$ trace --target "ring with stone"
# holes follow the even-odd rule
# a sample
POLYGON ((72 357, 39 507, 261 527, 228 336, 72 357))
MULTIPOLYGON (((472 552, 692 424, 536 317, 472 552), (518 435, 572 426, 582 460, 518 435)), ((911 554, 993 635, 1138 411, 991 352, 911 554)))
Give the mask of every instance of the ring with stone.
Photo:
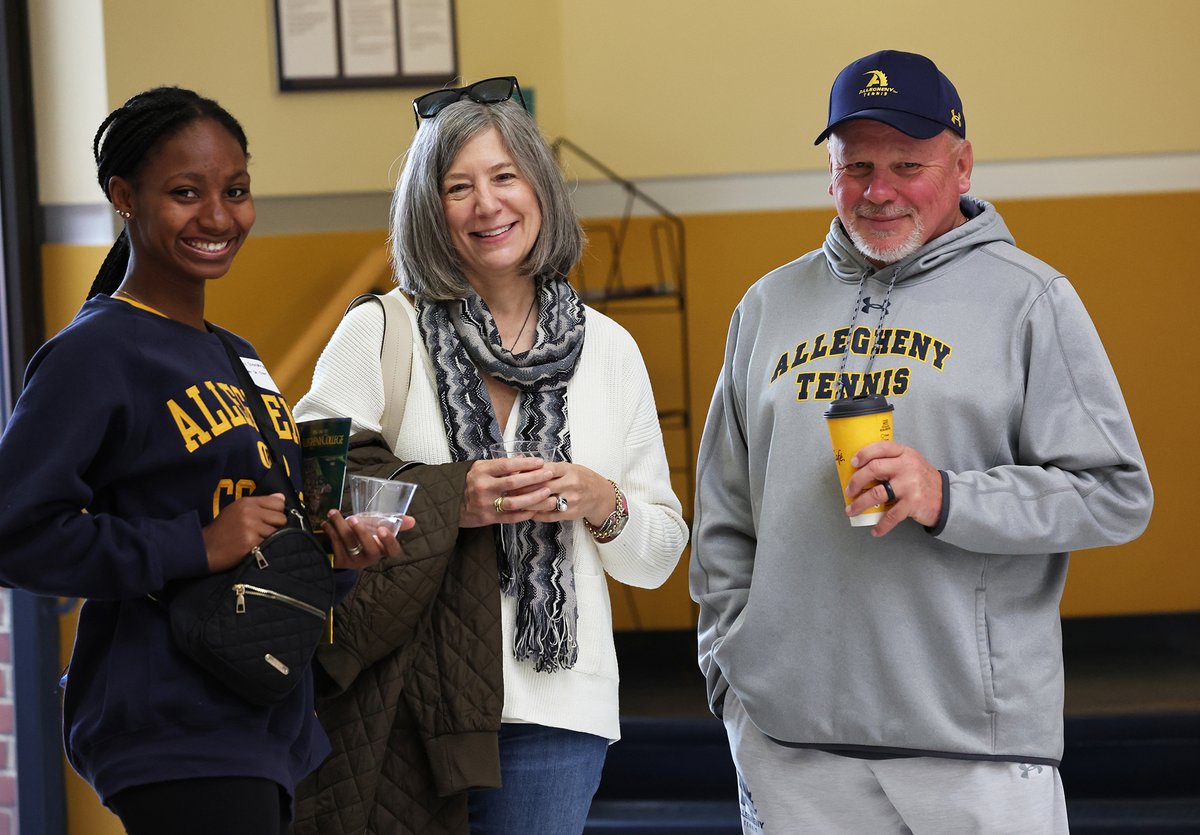
POLYGON ((556 504, 556 511, 560 513, 565 512, 568 508, 568 501, 564 497, 560 496, 555 496, 556 504))
POLYGON ((503 502, 505 497, 502 495, 497 497, 494 501, 493 505, 495 510, 498 515, 504 513, 503 502))

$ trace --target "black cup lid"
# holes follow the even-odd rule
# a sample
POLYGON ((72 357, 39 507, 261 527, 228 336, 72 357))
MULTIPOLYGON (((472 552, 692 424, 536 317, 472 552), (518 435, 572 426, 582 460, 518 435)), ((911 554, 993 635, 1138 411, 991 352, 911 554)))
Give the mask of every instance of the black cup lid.
POLYGON ((823 414, 827 418, 844 418, 893 411, 894 407, 881 395, 873 394, 850 398, 841 398, 832 401, 823 414))

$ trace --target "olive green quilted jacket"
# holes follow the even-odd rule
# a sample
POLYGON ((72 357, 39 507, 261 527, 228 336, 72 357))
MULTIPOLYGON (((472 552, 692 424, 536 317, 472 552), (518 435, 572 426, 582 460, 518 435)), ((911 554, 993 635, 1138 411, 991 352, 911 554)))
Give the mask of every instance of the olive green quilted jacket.
POLYGON ((360 433, 352 437, 349 472, 415 481, 418 485, 409 513, 416 518, 416 527, 400 535, 404 554, 361 573, 356 586, 335 611, 335 643, 318 649, 318 714, 332 742, 333 754, 297 788, 293 835, 465 835, 467 831, 466 793, 469 789, 501 785, 497 741, 503 701, 499 596, 493 528, 458 529, 458 519, 468 462, 439 465, 406 464, 394 458, 377 433, 360 433))

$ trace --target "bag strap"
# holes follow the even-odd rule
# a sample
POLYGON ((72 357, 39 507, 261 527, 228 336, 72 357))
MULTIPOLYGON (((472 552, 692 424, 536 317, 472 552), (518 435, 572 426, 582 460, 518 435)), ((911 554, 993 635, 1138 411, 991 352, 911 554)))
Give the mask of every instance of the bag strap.
POLYGON ((384 397, 384 409, 381 419, 381 428, 385 442, 390 448, 399 436, 411 380, 412 356, 412 328, 405 304, 398 288, 384 294, 366 294, 356 297, 347 308, 346 313, 363 303, 373 301, 381 306, 384 316, 384 329, 380 352, 384 397))
POLYGON ((262 401, 261 389, 249 374, 242 359, 238 354, 226 331, 216 326, 206 323, 210 331, 215 334, 222 343, 228 355, 234 371, 246 395, 246 403, 250 410, 260 434, 270 453, 273 463, 267 474, 278 486, 282 484, 283 488, 276 491, 283 493, 287 510, 294 516, 300 519, 304 529, 308 530, 307 520, 304 513, 300 511, 301 503, 291 479, 287 474, 284 463, 284 458, 274 438, 264 428, 273 425, 262 401))

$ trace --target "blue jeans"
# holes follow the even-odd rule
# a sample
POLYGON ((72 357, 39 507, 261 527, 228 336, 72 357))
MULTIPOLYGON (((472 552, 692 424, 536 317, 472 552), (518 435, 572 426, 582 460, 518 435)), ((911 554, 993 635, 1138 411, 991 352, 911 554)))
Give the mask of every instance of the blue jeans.
POLYGON ((499 739, 502 788, 474 791, 469 796, 470 835, 564 835, 583 832, 592 798, 598 787, 609 741, 599 736, 536 725, 507 723, 502 725, 499 739))

